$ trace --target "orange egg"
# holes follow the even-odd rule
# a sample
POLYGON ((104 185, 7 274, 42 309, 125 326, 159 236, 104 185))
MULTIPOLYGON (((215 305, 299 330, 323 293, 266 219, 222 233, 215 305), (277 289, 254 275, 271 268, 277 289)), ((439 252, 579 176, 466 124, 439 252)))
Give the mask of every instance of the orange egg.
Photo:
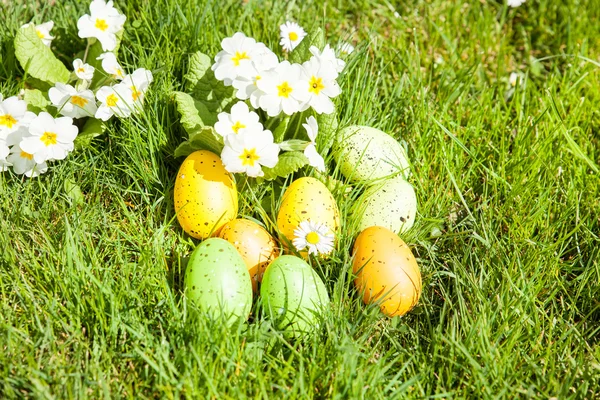
POLYGON ((376 302, 383 313, 390 317, 404 315, 414 307, 418 301, 422 288, 421 276, 417 262, 410 249, 395 233, 386 228, 374 226, 362 231, 357 238, 353 250, 353 271, 356 276, 355 283, 357 290, 361 293, 366 304, 376 302))
POLYGON ((257 294, 257 283, 261 281, 267 265, 279 255, 279 250, 273 237, 263 228, 255 222, 245 219, 236 219, 225 224, 218 234, 219 237, 228 241, 238 250, 245 262, 251 277, 253 291, 257 294))

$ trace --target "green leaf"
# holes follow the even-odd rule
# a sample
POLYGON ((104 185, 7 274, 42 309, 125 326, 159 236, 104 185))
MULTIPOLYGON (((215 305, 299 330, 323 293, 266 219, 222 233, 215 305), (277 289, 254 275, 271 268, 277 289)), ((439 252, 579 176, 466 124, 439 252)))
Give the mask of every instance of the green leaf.
POLYGON ((283 118, 280 122, 276 129, 273 131, 274 141, 275 143, 279 143, 283 141, 286 132, 288 127, 291 120, 291 116, 286 116, 288 117, 283 118))
POLYGON ((70 203, 76 205, 80 205, 84 204, 85 200, 83 193, 78 185, 74 181, 70 179, 66 179, 64 182, 64 187, 65 193, 69 199, 70 203))
POLYGON ((18 29, 14 42, 15 50, 15 54, 21 65, 28 75, 48 83, 53 84, 57 82, 66 83, 69 78, 70 74, 66 67, 53 54, 49 47, 45 46, 37 34, 34 26, 28 26, 30 27, 18 29))
POLYGON ((322 156, 326 155, 330 149, 332 147, 336 137, 339 124, 337 118, 338 114, 337 112, 337 108, 334 108, 334 112, 330 114, 321 114, 316 116, 318 127, 318 135, 317 139, 318 143, 318 147, 322 156))
POLYGON ((208 126, 213 126, 218 120, 217 115, 208 110, 204 103, 195 99, 188 94, 181 92, 173 92, 173 96, 177 104, 177 108, 181 116, 181 123, 187 131, 195 129, 199 124, 201 127, 208 126))
POLYGON ((297 171, 304 166, 308 164, 309 160, 302 152, 296 151, 286 152, 280 155, 277 165, 273 168, 263 167, 264 179, 271 180, 280 177, 285 177, 297 171))
POLYGON ((41 91, 36 89, 31 90, 26 88, 23 100, 27 103, 29 112, 30 111, 39 113, 40 111, 44 111, 49 104, 49 102, 41 91))
POLYGON ((87 147, 91 146, 92 139, 103 134, 106 128, 105 124, 100 120, 93 118, 89 118, 83 127, 74 141, 75 149, 80 150, 87 147))
POLYGON ((219 155, 223 147, 222 143, 218 139, 217 135, 212 127, 204 127, 198 129, 192 133, 190 133, 190 139, 180 144, 174 152, 174 157, 179 157, 186 156, 197 150, 208 150, 219 155))
POLYGON ((194 98, 202 102, 210 112, 215 113, 229 110, 234 103, 238 101, 235 97, 233 87, 227 87, 220 81, 216 79, 211 68, 212 62, 210 57, 200 52, 196 52, 191 56, 189 64, 189 71, 185 78, 187 81, 187 88, 194 98))
POLYGON ((321 28, 317 28, 315 31, 305 37, 295 49, 290 53, 289 60, 292 63, 301 63, 306 61, 310 59, 311 54, 309 50, 311 46, 316 46, 320 50, 324 49, 325 43, 325 39, 324 34, 321 28))

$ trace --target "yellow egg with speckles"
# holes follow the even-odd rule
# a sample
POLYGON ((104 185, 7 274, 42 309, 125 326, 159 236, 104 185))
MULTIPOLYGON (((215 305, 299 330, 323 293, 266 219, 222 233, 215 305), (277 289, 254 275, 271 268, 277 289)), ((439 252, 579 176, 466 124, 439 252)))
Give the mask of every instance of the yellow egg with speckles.
POLYGON ((233 177, 224 167, 219 156, 209 151, 201 150, 189 155, 184 161, 179 169, 175 183, 174 196, 175 209, 179 223, 186 232, 194 238, 203 239, 208 237, 237 216, 238 210, 238 195, 233 177))

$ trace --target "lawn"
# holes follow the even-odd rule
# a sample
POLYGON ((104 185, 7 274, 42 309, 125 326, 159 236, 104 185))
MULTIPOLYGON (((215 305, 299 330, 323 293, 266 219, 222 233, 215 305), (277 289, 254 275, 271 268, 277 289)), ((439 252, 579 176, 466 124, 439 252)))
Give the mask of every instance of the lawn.
MULTIPOLYGON (((600 14, 598 0, 529 0, 519 8, 507 8, 501 0, 335 1, 115 1, 127 18, 119 59, 127 70, 144 66, 155 74, 142 115, 108 123, 108 131, 37 178, 29 179, 10 172, 0 173, 0 397, 5 398, 434 398, 594 398, 600 396, 600 14), (195 317, 182 295, 185 262, 198 242, 180 228, 174 212, 173 190, 180 159, 173 152, 185 139, 172 94, 182 89, 191 53, 217 54, 222 39, 240 30, 279 52, 279 24, 295 20, 309 32, 322 27, 329 42, 348 41, 357 47, 339 81, 343 93, 335 99, 340 127, 356 124, 374 126, 407 143, 419 206, 415 227, 400 236, 409 244, 420 265, 424 288, 418 306, 404 317, 386 318, 377 307, 364 305, 352 283, 351 234, 343 235, 332 257, 312 264, 324 281, 332 301, 320 330, 302 340, 287 339, 254 310, 248 323, 231 327, 195 317)), ((0 1, 0 91, 6 99, 23 89, 23 71, 13 56, 12 42, 19 27, 30 21, 55 21, 53 51, 66 66, 86 45, 77 35, 77 19, 87 12, 88 1, 0 1)), ((281 186, 285 179, 260 184, 240 182, 240 215, 261 219, 272 233, 281 186)), ((329 155, 326 163, 338 183, 333 192, 345 222, 359 189, 346 183, 329 155)), ((305 168, 295 176, 313 173, 305 168)))

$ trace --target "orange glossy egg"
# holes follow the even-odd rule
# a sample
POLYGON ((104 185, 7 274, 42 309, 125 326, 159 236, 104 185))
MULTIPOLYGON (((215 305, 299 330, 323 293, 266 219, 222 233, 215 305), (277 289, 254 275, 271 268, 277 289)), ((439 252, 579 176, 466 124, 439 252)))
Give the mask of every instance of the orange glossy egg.
POLYGON ((233 244, 241 255, 246 264, 251 277, 253 291, 257 294, 257 288, 258 282, 261 282, 265 270, 269 263, 279 256, 279 250, 274 239, 263 227, 252 221, 245 219, 235 219, 224 225, 218 234, 219 237, 224 239, 233 244))
POLYGON ((407 244, 389 229, 377 226, 373 226, 362 231, 357 238, 353 250, 353 271, 356 276, 355 285, 366 304, 377 303, 384 314, 391 317, 403 315, 412 309, 417 303, 422 290, 421 274, 416 260, 407 244))

